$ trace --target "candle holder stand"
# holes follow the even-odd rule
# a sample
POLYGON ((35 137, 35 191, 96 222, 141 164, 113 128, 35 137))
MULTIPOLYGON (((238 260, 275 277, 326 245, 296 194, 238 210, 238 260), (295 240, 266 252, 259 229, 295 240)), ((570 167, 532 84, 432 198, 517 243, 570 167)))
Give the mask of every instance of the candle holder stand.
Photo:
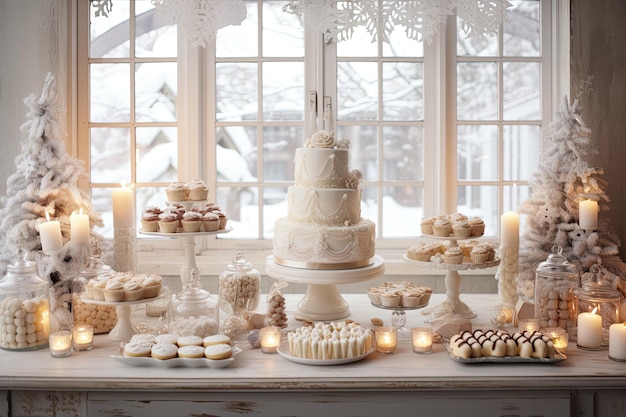
POLYGON ((120 272, 136 272, 137 255, 136 250, 136 227, 114 227, 114 259, 113 270, 120 272))

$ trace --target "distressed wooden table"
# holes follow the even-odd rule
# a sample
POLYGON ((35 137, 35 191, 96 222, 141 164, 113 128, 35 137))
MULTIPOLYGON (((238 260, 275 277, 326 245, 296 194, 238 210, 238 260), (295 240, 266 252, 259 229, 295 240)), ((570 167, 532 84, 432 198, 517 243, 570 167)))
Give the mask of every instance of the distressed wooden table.
MULTIPOLYGON (((359 362, 336 366, 312 366, 293 363, 276 354, 265 354, 242 340, 237 343, 243 349, 230 367, 221 369, 201 368, 159 368, 131 367, 110 357, 119 353, 119 343, 110 341, 106 335, 97 335, 93 351, 74 352, 69 358, 51 358, 48 349, 25 352, 0 351, 0 390, 5 391, 0 404, 0 416, 148 416, 238 416, 243 413, 272 416, 318 416, 326 414, 348 416, 406 415, 404 410, 415 410, 415 415, 500 416, 504 415, 561 416, 623 416, 626 412, 626 364, 609 360, 607 349, 593 352, 580 350, 570 343, 567 361, 548 364, 463 364, 450 359, 442 344, 435 345, 431 355, 413 354, 410 341, 400 341, 395 353, 386 355, 374 353, 359 362)), ((379 309, 371 305, 365 294, 343 295, 350 307, 351 318, 370 328, 370 318, 377 317, 390 324, 392 311, 379 309)), ((464 301, 478 312, 478 317, 472 320, 474 328, 487 328, 498 300, 495 294, 463 295, 464 301)), ((417 311, 407 311, 407 327, 423 325, 426 317, 417 311)), ((287 306, 292 312, 303 295, 287 295, 287 306)), ((143 310, 133 312, 133 322, 146 320, 143 310)), ((434 294, 430 304, 440 303, 445 295, 434 294)), ((290 316, 290 328, 300 325, 290 316)))

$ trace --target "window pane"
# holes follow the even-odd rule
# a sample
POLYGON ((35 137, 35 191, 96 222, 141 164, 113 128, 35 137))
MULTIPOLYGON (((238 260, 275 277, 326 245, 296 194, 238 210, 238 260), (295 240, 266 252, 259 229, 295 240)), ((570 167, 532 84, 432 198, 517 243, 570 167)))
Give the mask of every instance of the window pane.
POLYGON ((113 238, 113 224, 112 201, 111 194, 112 196, 112 188, 92 188, 90 193, 92 205, 92 209, 100 214, 104 223, 102 227, 94 226, 94 230, 101 234, 106 238, 113 238))
POLYGON ((540 13, 541 1, 510 1, 514 5, 509 9, 508 16, 508 21, 503 22, 504 28, 504 56, 539 56, 541 52, 540 44, 540 13))
POLYGON ((383 64, 383 91, 382 95, 383 105, 383 120, 423 120, 423 66, 421 63, 401 62, 389 62, 383 64))
POLYGON ((337 116, 338 120, 376 120, 378 116, 378 72, 376 63, 360 62, 337 62, 337 116))
POLYGON ((353 57, 357 56, 366 57, 372 57, 377 56, 378 46, 378 42, 373 42, 372 35, 366 31, 364 27, 361 26, 354 28, 354 32, 349 39, 346 39, 336 42, 337 46, 337 56, 346 57, 353 57))
POLYGON ((516 212, 522 202, 526 200, 529 196, 529 185, 518 185, 516 184, 512 186, 503 186, 503 212, 511 211, 516 212))
POLYGON ((90 175, 92 183, 120 183, 122 180, 128 182, 132 180, 130 162, 130 132, 128 128, 92 128, 90 132, 90 175))
POLYGON ((511 181, 529 181, 532 175, 538 168, 540 160, 541 138, 541 130, 540 126, 532 125, 505 125, 503 132, 503 162, 504 180, 511 181))
POLYGON ((265 120, 303 120, 304 98, 304 64, 300 62, 266 62, 263 66, 263 108, 265 120))
POLYGON ((130 4, 128 0, 120 0, 115 2, 115 5, 106 17, 102 16, 94 17, 96 9, 90 1, 90 47, 89 56, 92 58, 130 57, 130 32, 129 28, 130 4))
POLYGON ((457 211, 471 217, 479 217, 483 219, 486 226, 484 236, 495 236, 497 232, 499 221, 497 190, 497 186, 460 186, 458 189, 458 198, 457 211))
POLYGON ((258 229, 259 226, 258 199, 259 188, 255 187, 242 186, 240 187, 218 187, 216 190, 216 201, 228 217, 228 226, 232 226, 233 231, 218 236, 220 238, 228 239, 239 238, 257 239, 259 234, 258 229))
POLYGON ((258 6, 256 1, 246 0, 247 15, 241 25, 231 25, 218 29, 216 36, 216 57, 256 57, 258 54, 258 6), (245 42, 234 42, 233 39, 245 39, 245 42))
POLYGON ((256 181, 256 175, 258 159, 256 133, 255 128, 247 129, 246 128, 230 126, 218 129, 217 135, 216 158, 217 180, 229 182, 249 182, 256 181))
POLYGON ((457 18, 457 56, 498 56, 498 36, 467 36, 463 30, 463 21, 459 18, 457 18))
POLYGON ((382 42, 383 57, 405 57, 409 56, 416 57, 423 57, 424 55, 423 51, 424 47, 423 41, 418 41, 408 38, 403 27, 396 27, 388 36, 389 42, 382 42))
POLYGON ((135 101, 135 112, 136 121, 143 122, 165 122, 176 121, 177 72, 177 67, 176 63, 138 63, 135 67, 136 76, 135 89, 136 98, 135 101))
MULTIPOLYGON (((391 237, 395 238, 416 236, 420 235, 419 225, 419 221, 407 221, 407 219, 421 219, 423 211, 423 187, 419 186, 385 187, 383 199, 383 221, 384 227, 382 231, 382 237, 391 237)), ((377 217, 370 217, 374 221, 377 217)))
POLYGON ((503 97, 504 119, 509 120, 536 120, 540 118, 541 107, 540 94, 540 64, 532 62, 512 62, 503 64, 503 97))
POLYGON ((163 19, 159 19, 156 15, 157 13, 152 2, 146 1, 135 1, 135 8, 136 17, 135 26, 135 34, 136 38, 135 51, 135 55, 139 57, 176 57, 177 53, 177 30, 176 25, 169 24, 169 25, 164 24, 163 19))
POLYGON ((284 0, 263 0, 263 56, 267 57, 296 56, 304 57, 304 32, 302 24, 297 16, 293 14, 283 12, 282 8, 284 4, 284 0))
POLYGON ((497 73, 497 65, 493 62, 487 62, 483 63, 457 63, 457 116, 459 120, 494 120, 498 118, 497 93, 497 73))
POLYGON ((130 122, 130 69, 129 64, 123 64, 92 64, 90 67, 90 122, 130 122))
POLYGON ((137 182, 145 183, 158 182, 171 182, 177 180, 178 153, 177 129, 173 127, 142 127, 136 129, 137 167, 137 182))
POLYGON ((350 140, 350 165, 351 169, 359 169, 363 175, 363 180, 370 181, 374 181, 378 180, 378 156, 377 133, 376 127, 370 126, 338 126, 337 138, 345 138, 350 140))
POLYGON ((263 238, 270 239, 273 237, 274 225, 279 218, 287 216, 288 212, 287 205, 287 187, 269 187, 264 189, 263 200, 263 238))
POLYGON ((422 181, 424 177, 423 174, 424 157, 423 152, 423 134, 421 126, 388 126, 383 128, 383 133, 384 143, 383 147, 384 169, 384 180, 393 181, 422 181))
POLYGON ((263 129, 263 155, 264 159, 263 176, 264 181, 294 181, 294 161, 295 149, 303 146, 303 130, 301 126, 293 127, 267 127, 263 129))
POLYGON ((497 127, 484 125, 458 125, 457 160, 458 180, 496 180, 498 164, 497 127))
POLYGON ((216 89, 216 117, 218 121, 258 120, 257 81, 258 77, 256 64, 238 63, 224 63, 216 65, 216 85, 220 87, 216 89))

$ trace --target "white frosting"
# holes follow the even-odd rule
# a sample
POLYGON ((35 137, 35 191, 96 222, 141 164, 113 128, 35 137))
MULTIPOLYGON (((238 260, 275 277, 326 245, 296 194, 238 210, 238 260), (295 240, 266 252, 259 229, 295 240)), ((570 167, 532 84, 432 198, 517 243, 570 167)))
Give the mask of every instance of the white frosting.
POLYGON ((345 149, 305 148, 297 148, 295 155, 295 185, 308 187, 327 188, 345 188, 345 184, 349 171, 349 151, 345 149))
POLYGON ((324 225, 344 225, 357 224, 360 219, 361 209, 360 190, 338 189, 327 189, 329 188, 317 189, 297 186, 293 186, 288 188, 288 211, 291 219, 296 222, 324 225))

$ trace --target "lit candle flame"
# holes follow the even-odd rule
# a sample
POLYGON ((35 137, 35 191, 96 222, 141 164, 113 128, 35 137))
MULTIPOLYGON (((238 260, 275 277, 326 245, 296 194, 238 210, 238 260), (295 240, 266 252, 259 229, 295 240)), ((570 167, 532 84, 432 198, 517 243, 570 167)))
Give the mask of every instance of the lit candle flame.
POLYGON ((50 221, 50 216, 48 211, 46 209, 45 213, 46 219, 48 221, 50 221))
POLYGON ((596 312, 598 308, 597 306, 595 307, 594 308, 591 312, 592 314, 596 314, 596 312))

